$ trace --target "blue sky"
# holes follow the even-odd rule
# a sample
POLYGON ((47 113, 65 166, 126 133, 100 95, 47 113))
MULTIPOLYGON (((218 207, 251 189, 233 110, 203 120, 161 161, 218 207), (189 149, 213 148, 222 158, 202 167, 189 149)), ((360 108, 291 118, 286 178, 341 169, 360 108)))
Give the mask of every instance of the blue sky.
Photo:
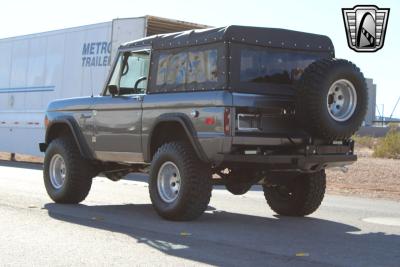
MULTIPOLYGON (((225 1, 211 0, 193 1, 163 0, 148 0, 144 1, 130 0, 95 1, 89 0, 56 0, 14 0, 7 2, 2 9, 0 20, 0 38, 95 23, 107 21, 117 18, 153 15, 216 26, 221 26, 233 24, 267 27, 284 28, 328 35, 333 41, 336 51, 336 57, 350 60, 357 64, 364 73, 366 77, 373 78, 378 90, 377 103, 381 110, 384 103, 385 115, 389 116, 400 93, 400 73, 399 69, 400 63, 399 49, 394 48, 400 46, 400 35, 396 26, 400 26, 400 1, 393 0, 389 1, 321 1, 267 0, 225 1), (358 4, 374 4, 380 7, 391 8, 385 43, 383 49, 375 53, 357 53, 348 48, 342 19, 341 8, 352 7, 358 4)), ((400 105, 394 115, 400 118, 400 105)))

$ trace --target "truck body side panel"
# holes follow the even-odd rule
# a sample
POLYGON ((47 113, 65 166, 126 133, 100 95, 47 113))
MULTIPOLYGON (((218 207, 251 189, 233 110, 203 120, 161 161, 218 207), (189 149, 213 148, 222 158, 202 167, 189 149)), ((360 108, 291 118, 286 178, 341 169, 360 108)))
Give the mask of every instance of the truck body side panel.
MULTIPOLYGON (((142 141, 143 151, 147 151, 150 140, 151 132, 158 122, 161 115, 170 114, 173 116, 180 113, 190 119, 190 123, 192 124, 201 147, 209 160, 213 160, 218 153, 229 152, 232 138, 224 135, 224 108, 232 106, 232 100, 231 93, 226 91, 220 91, 194 92, 190 93, 186 92, 179 93, 157 94, 153 94, 145 95, 143 101, 142 130, 142 141), (198 112, 198 117, 193 117, 192 112, 198 112)), ((149 156, 145 154, 145 158, 149 156)))

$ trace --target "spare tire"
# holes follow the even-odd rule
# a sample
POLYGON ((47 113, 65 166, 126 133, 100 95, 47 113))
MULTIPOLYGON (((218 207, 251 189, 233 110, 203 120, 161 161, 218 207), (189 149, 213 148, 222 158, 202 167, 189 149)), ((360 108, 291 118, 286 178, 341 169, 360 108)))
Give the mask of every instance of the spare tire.
POLYGON ((368 100, 368 96, 367 89, 364 77, 359 68, 352 63, 346 60, 332 58, 315 61, 306 68, 298 83, 296 103, 296 118, 301 128, 305 129, 312 136, 330 140, 342 140, 351 137, 360 127, 364 119, 367 110, 368 100))

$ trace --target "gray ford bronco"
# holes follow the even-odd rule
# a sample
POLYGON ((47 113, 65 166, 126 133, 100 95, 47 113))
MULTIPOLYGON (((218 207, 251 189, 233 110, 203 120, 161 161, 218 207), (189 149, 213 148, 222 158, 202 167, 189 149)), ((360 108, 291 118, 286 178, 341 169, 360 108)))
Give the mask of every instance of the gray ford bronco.
POLYGON ((244 194, 255 184, 262 185, 267 203, 278 214, 290 216, 305 216, 315 211, 323 200, 326 182, 325 168, 342 167, 356 161, 352 136, 362 123, 367 107, 367 91, 363 75, 355 65, 348 61, 335 58, 334 47, 330 39, 325 36, 280 29, 230 26, 157 35, 124 44, 120 47, 103 90, 99 96, 58 100, 49 104, 45 117, 46 131, 45 143, 40 144, 40 151, 45 152, 44 171, 44 183, 50 197, 57 203, 79 203, 85 199, 91 187, 93 177, 101 173, 113 181, 119 180, 129 173, 150 170, 149 189, 152 204, 159 215, 169 220, 192 220, 201 215, 206 209, 210 200, 213 185, 224 185, 228 191, 236 195, 244 194))

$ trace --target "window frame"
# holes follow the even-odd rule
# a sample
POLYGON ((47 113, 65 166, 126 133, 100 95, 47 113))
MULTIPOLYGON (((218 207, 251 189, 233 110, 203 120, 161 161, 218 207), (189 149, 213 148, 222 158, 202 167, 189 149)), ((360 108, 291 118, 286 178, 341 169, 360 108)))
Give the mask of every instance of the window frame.
POLYGON ((190 92, 199 91, 222 90, 227 88, 227 64, 226 59, 227 49, 226 45, 222 42, 217 42, 204 45, 186 46, 177 48, 165 49, 161 49, 153 50, 153 57, 151 58, 150 69, 150 79, 148 83, 148 89, 147 94, 168 93, 190 92), (213 50, 213 49, 217 50, 217 71, 218 73, 216 82, 209 82, 197 83, 195 87, 188 87, 189 84, 183 84, 179 86, 173 85, 162 85, 164 86, 157 85, 157 80, 159 60, 161 55, 170 53, 175 54, 182 52, 188 53, 194 51, 200 51, 213 50))
MULTIPOLYGON (((152 50, 151 46, 140 46, 142 47, 132 48, 124 48, 118 49, 117 53, 113 61, 112 67, 110 69, 108 73, 107 78, 102 91, 101 96, 108 96, 111 94, 107 94, 109 84, 115 71, 118 71, 118 82, 119 80, 120 82, 121 74, 121 70, 122 72, 121 65, 119 70, 116 70, 117 64, 118 66, 118 61, 123 53, 128 52, 134 53, 137 52, 144 51, 148 51, 149 53, 149 63, 150 61, 149 67, 147 71, 147 85, 143 94, 123 94, 126 95, 143 95, 147 94, 149 87, 150 79, 150 75, 152 67, 151 66, 153 50, 152 50)), ((119 86, 119 82, 118 83, 118 88, 119 86)))
POLYGON ((289 53, 294 52, 306 54, 320 55, 320 59, 325 58, 331 58, 332 56, 329 52, 323 51, 313 51, 297 49, 296 50, 292 49, 277 48, 265 47, 257 45, 244 44, 236 43, 231 43, 230 48, 231 58, 230 67, 230 71, 232 74, 230 77, 230 86, 233 91, 245 93, 277 94, 282 95, 291 95, 295 94, 295 89, 294 89, 296 81, 290 84, 280 83, 267 82, 263 83, 240 81, 241 63, 241 50, 248 48, 252 48, 269 51, 273 53, 289 53))

